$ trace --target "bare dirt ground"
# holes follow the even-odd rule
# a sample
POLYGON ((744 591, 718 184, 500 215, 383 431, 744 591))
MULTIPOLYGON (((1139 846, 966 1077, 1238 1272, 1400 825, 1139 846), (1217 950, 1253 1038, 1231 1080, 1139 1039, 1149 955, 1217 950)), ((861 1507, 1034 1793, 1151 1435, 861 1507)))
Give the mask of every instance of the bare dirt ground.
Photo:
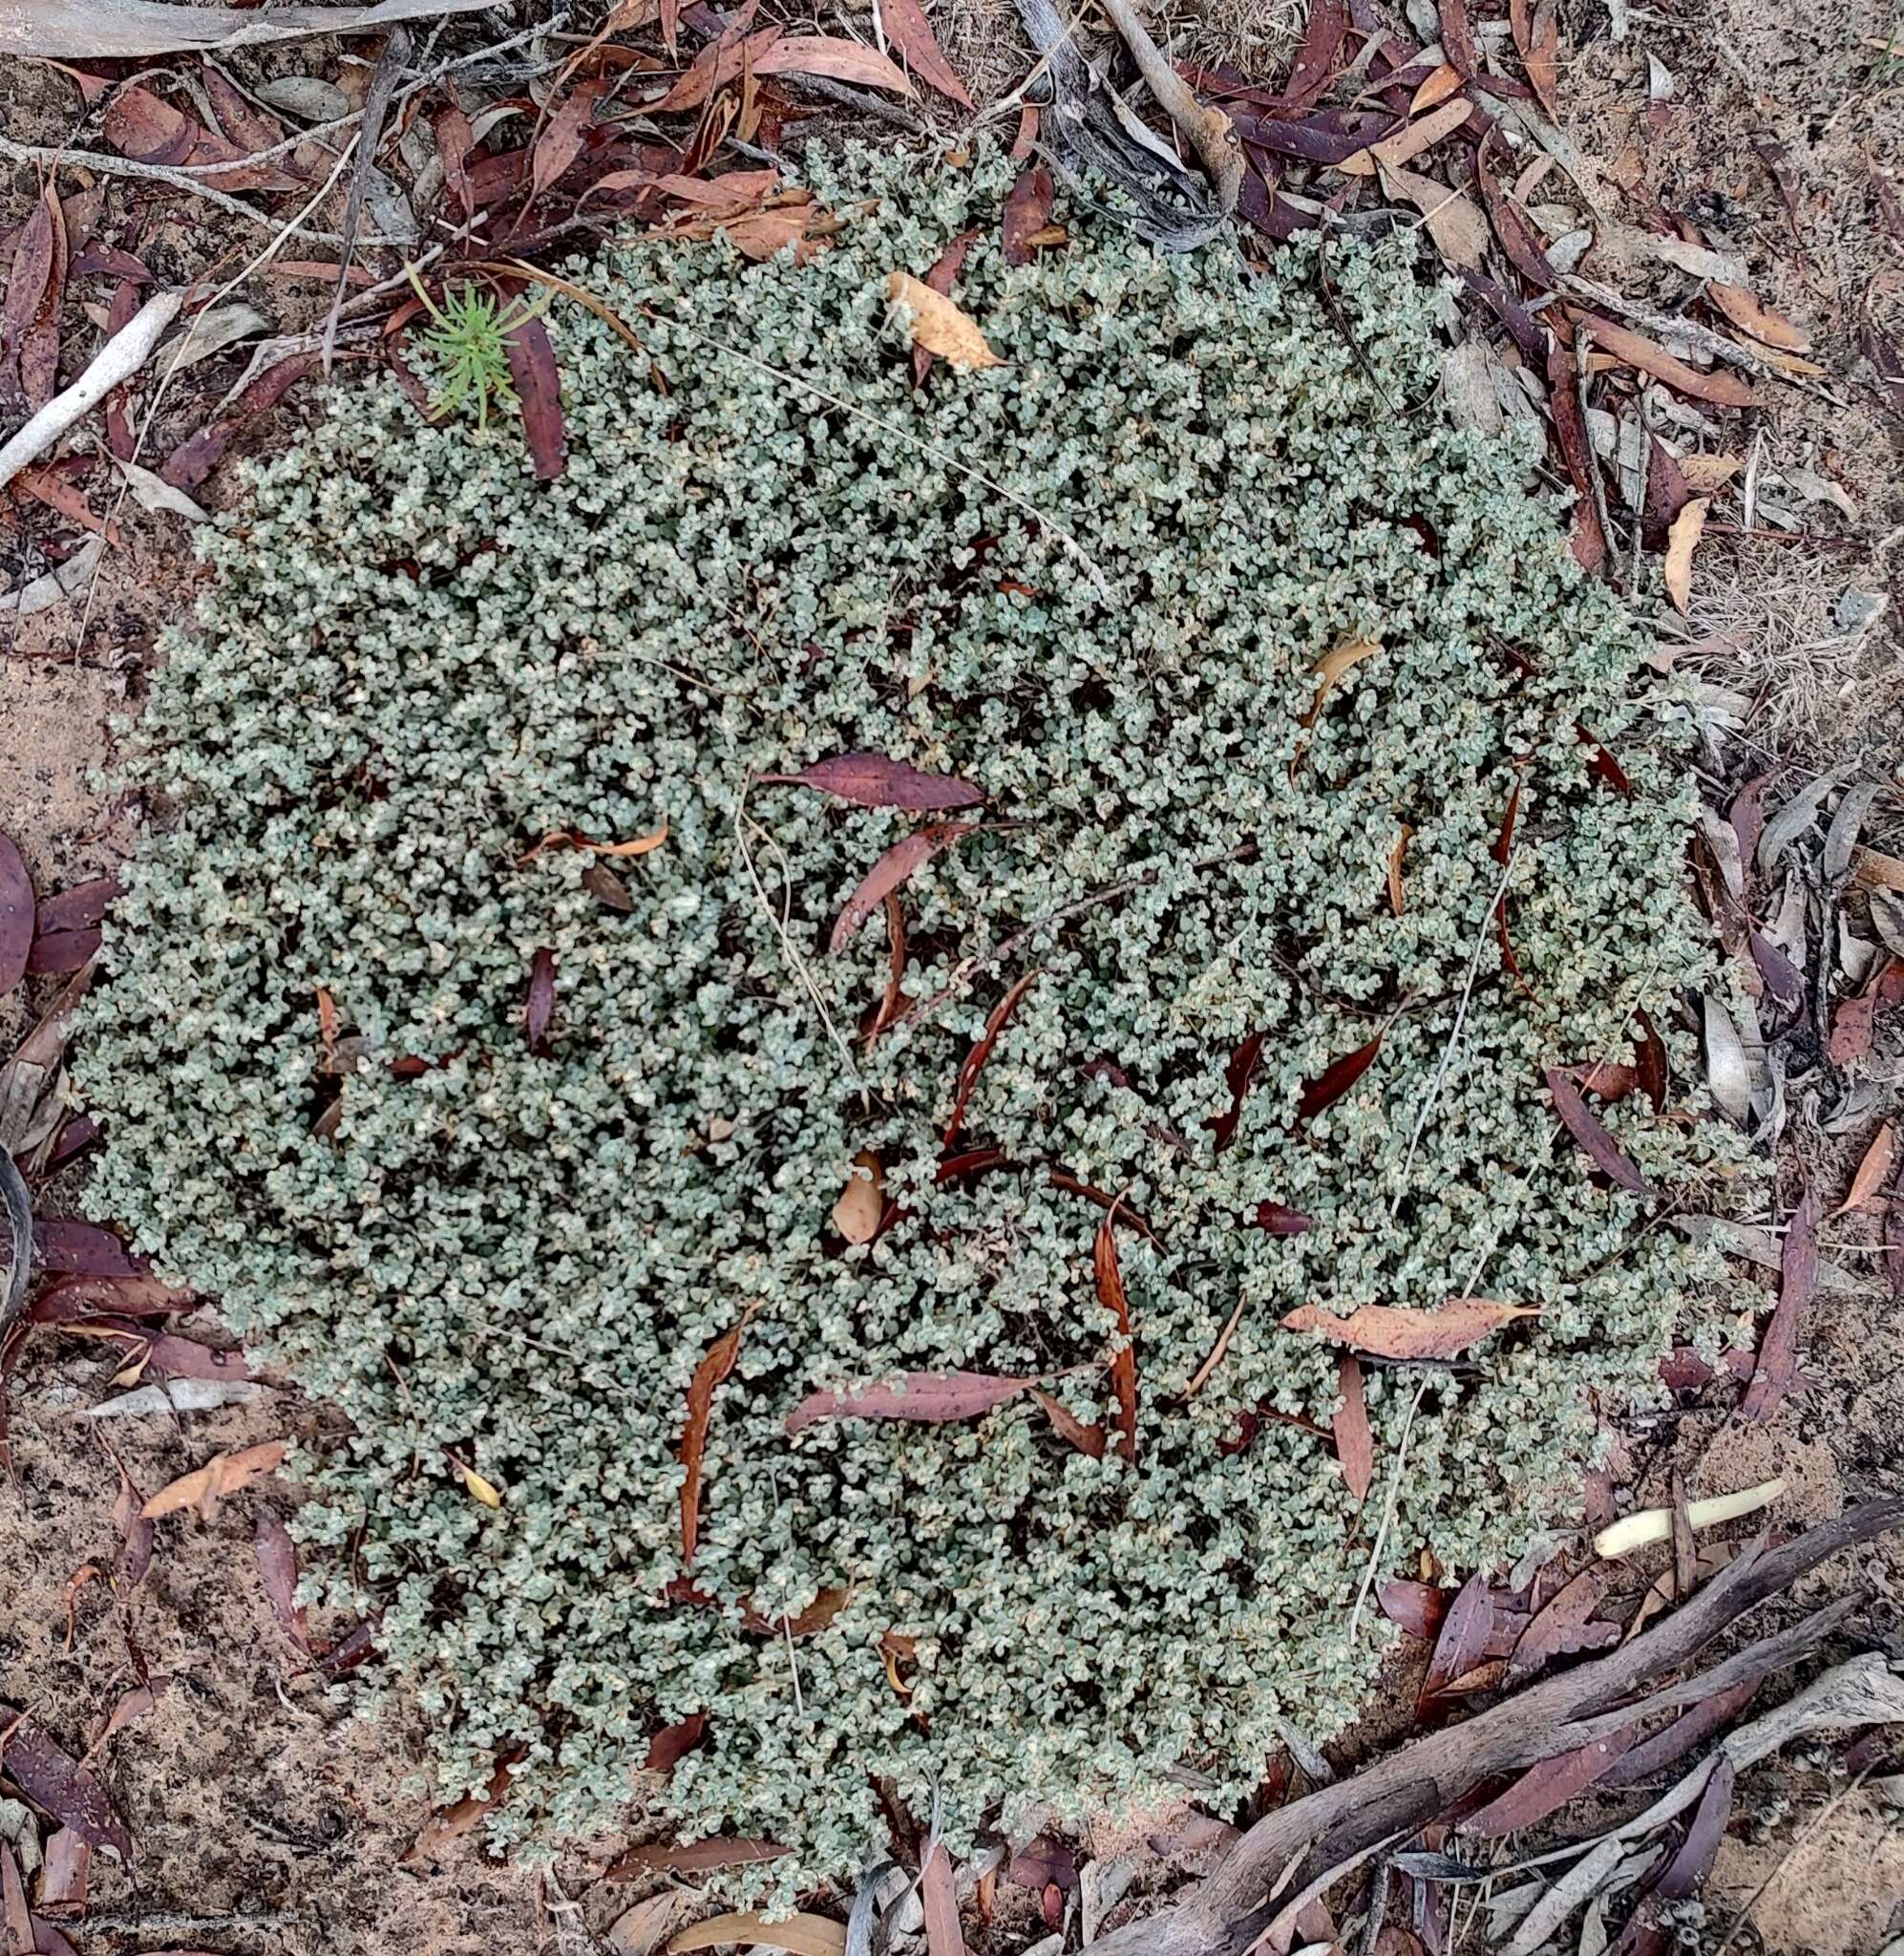
MULTIPOLYGON (((0 1693, 79 1755, 136 1687, 163 1683, 150 1710, 104 1741, 93 1757, 141 1848, 135 1876, 95 1856, 82 1915, 47 1915, 84 1956, 196 1949, 230 1956, 460 1956, 596 1947, 629 1893, 585 1889, 600 1855, 569 1857, 551 1873, 488 1862, 469 1837, 414 1851, 431 1813, 413 1774, 423 1749, 418 1716, 370 1667, 327 1680, 287 1644, 262 1585, 248 1501, 162 1522, 150 1575, 125 1597, 112 1584, 119 1467, 145 1495, 219 1452, 295 1431, 321 1416, 287 1390, 226 1413, 91 1425, 74 1414, 103 1397, 114 1361, 77 1340, 38 1337, 11 1381, 12 1474, 0 1498, 0 1693)), ((1713 437, 1746 465, 1717 496, 1698 560, 1679 668, 1732 698, 1738 726, 1709 797, 1724 807, 1740 779, 1772 770, 1771 798, 1821 770, 1873 770, 1885 780, 1864 840, 1904 856, 1899 620, 1904 518, 1896 346, 1904 342, 1904 50, 1889 52, 1898 16, 1877 5, 1726 0, 1665 12, 1637 8, 1621 43, 1598 5, 1566 9, 1560 44, 1561 125, 1576 150, 1579 181, 1550 165, 1522 196, 1551 243, 1595 206, 1633 226, 1654 208, 1691 218, 1745 256, 1758 295, 1814 334, 1815 386, 1767 386, 1766 407, 1713 437)), ((1784 1476, 1777 1523, 1790 1529, 1904 1484, 1904 1317, 1880 1205, 1825 1222, 1821 1249, 1857 1282, 1821 1289, 1801 1329, 1801 1385, 1767 1426, 1742 1422, 1728 1377, 1627 1423, 1611 1463, 1622 1504, 1668 1499, 1677 1475, 1694 1498, 1784 1476)), ((135 710, 159 628, 187 620, 196 578, 182 520, 125 502, 92 601, 0 624, 0 828, 17 839, 43 893, 109 870, 130 846, 135 819, 95 776, 113 755, 109 716, 135 710)), ((1873 1956, 1904 1935, 1904 1820, 1869 1782, 1853 1786, 1839 1748, 1776 1759, 1749 1774, 1705 1895, 1708 1925, 1752 1907, 1733 1947, 1873 1956)), ((1853 1063, 1851 1113, 1794 1077, 1775 1201, 1757 1221, 1778 1228, 1807 1183, 1836 1204, 1904 1082, 1894 1028, 1853 1063)), ((135 202, 135 183, 101 181, 102 227, 173 281, 229 261, 233 239, 181 195, 135 202)), ((1185 56, 1279 81, 1302 18, 1216 0, 1176 19, 1185 56)), ((1028 66, 1011 16, 986 0, 947 0, 941 38, 983 105, 1028 66)), ((1874 1589, 1851 1641, 1904 1651, 1904 1544, 1841 1560, 1797 1600, 1874 1589)), ((68 140, 88 113, 72 79, 24 62, 0 83, 7 135, 26 143, 68 140)), ((36 576, 74 532, 51 508, 18 497, 0 506, 1 584, 36 576)), ((367 51, 321 40, 233 59, 246 83, 299 73, 363 96, 367 51)), ((1183 1818, 1153 1816, 1103 1831, 1090 1846, 1106 1863, 1147 1853, 1132 1893, 1161 1888, 1198 1856, 1179 1839, 1166 1856, 1143 1845, 1183 1818)), ((196 368, 151 431, 154 457, 188 436, 244 366, 236 351, 196 368)), ((1345 1767, 1405 1733, 1425 1647, 1408 1648, 1366 1726, 1331 1753, 1345 1767)), ((214 509, 237 493, 236 457, 283 438, 308 406, 298 393, 247 425, 196 497, 214 509)), ((1606 253, 1586 266, 1639 302, 1665 305, 1686 282, 1670 267, 1606 253)), ((1005 1885, 984 1950, 1017 1951, 1043 1935, 1031 1899, 1005 1885)), ((67 377, 96 343, 108 281, 69 290, 67 377)), ((275 324, 289 330, 322 314, 322 287, 294 276, 271 283, 275 324)), ((0 254, 11 249, 35 190, 33 170, 13 166, 0 200, 0 254)), ((36 980, 0 1009, 9 1050, 44 1004, 53 980, 36 980)), ((1904 1767, 1903 1741, 1863 1762, 1872 1780, 1904 1767)), ((110 470, 86 478, 96 510, 115 500, 110 470)), ((1658 1551, 1630 1580, 1641 1589, 1665 1560, 1658 1551)), ((1472 1917, 1458 1945, 1487 1946, 1472 1917)), ((319 1645, 350 1626, 315 1623, 319 1645)))

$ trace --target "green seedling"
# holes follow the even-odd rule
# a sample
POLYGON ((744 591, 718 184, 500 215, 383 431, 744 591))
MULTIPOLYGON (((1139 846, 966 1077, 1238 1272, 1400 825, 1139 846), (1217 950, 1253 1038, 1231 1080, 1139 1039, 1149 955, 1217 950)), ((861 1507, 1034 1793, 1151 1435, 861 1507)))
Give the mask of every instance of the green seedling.
POLYGON ((508 366, 508 340, 513 333, 544 312, 553 294, 544 289, 533 300, 518 300, 505 307, 492 293, 471 283, 445 293, 440 306, 427 291, 413 265, 406 266, 406 273, 432 323, 419 343, 437 369, 440 377, 431 401, 431 413, 441 416, 453 414, 474 399, 478 429, 486 430, 491 403, 511 407, 516 399, 508 366))

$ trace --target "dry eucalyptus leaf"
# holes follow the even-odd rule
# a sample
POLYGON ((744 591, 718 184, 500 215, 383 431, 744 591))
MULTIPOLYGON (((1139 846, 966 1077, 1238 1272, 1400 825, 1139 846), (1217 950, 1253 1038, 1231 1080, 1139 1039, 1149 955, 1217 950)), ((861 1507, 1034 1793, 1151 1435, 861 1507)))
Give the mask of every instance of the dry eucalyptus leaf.
POLYGON ((128 488, 140 506, 150 512, 175 514, 193 523, 209 521, 209 513, 185 493, 167 482, 157 473, 135 462, 116 461, 128 488))
POLYGON ((306 74, 292 74, 264 81, 252 91, 262 101, 284 114, 311 124, 339 119, 350 114, 351 106, 348 97, 332 82, 306 74))
POLYGON ((1681 472, 1688 487, 1698 495, 1710 496, 1724 486, 1745 465, 1739 457, 1720 454, 1689 454, 1679 457, 1681 472))
POLYGON ((1383 187, 1391 198, 1406 201, 1423 213, 1427 229, 1442 255, 1449 264, 1472 269, 1481 268, 1492 235, 1483 211, 1467 196, 1421 173, 1378 161, 1383 187))
POLYGON ((1709 995, 1703 1001, 1708 1083, 1715 1104, 1737 1124, 1743 1125, 1749 1119, 1752 1095, 1752 1071, 1740 1034, 1725 1008, 1709 995))
POLYGON ((1005 364, 987 343, 977 324, 954 302, 909 274, 896 270, 888 276, 888 297, 895 305, 904 307, 910 316, 909 325, 913 345, 944 359, 960 369, 982 369, 1005 364))
POLYGON ((1696 497, 1685 504, 1674 521, 1668 534, 1664 566, 1664 584, 1674 606, 1683 614, 1689 610, 1692 563, 1710 504, 1710 498, 1696 497))

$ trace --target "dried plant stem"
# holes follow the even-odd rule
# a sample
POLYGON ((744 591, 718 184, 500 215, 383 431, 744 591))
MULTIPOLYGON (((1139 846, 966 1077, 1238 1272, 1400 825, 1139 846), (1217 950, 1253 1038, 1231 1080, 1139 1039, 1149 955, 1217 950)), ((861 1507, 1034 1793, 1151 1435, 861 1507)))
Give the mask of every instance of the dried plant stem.
POLYGON ((1220 108, 1200 103, 1152 37, 1132 0, 1096 0, 1127 44, 1149 88, 1174 126, 1196 154, 1226 215, 1236 209, 1244 172, 1244 153, 1230 117, 1220 108))
POLYGON ((1348 1638, 1351 1648, 1357 1639, 1362 1615, 1381 1564, 1386 1542, 1398 1507, 1399 1487, 1413 1424, 1428 1382, 1425 1374, 1418 1383, 1405 1419, 1386 1494, 1384 1510, 1351 1617, 1348 1638))

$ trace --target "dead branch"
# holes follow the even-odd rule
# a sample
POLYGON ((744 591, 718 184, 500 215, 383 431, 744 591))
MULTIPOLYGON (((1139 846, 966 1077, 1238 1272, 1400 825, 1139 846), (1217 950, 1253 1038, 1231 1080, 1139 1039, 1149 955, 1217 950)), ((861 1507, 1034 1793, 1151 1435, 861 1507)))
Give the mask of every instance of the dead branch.
MULTIPOLYGON (((1308 1795, 1257 1822, 1187 1902, 1090 1945, 1093 1956, 1241 1956, 1267 1928, 1285 1897, 1397 1833, 1412 1832, 1485 1779, 1513 1773, 1590 1741, 1637 1715, 1628 1703, 1645 1685, 1684 1665, 1749 1608, 1784 1590, 1832 1554, 1904 1525, 1904 1495, 1874 1499, 1775 1549, 1754 1542, 1670 1618, 1607 1655, 1543 1682, 1464 1723, 1428 1735, 1350 1779, 1308 1795)), ((1661 1709, 1700 1699, 1759 1667, 1775 1669, 1843 1619, 1849 1600, 1699 1677, 1662 1692, 1654 1702, 1661 1709)))
POLYGON ((60 59, 138 58, 187 51, 212 51, 303 36, 374 32, 400 21, 477 11, 494 4, 494 0, 381 0, 363 6, 297 5, 248 12, 225 6, 177 6, 162 0, 34 0, 34 5, 0 11, 0 55, 60 59))
POLYGON ((1125 41, 1154 97, 1199 158, 1224 214, 1235 212, 1244 172, 1243 149, 1230 117, 1217 106, 1201 104, 1150 35, 1132 0, 1097 0, 1100 7, 1125 41))

